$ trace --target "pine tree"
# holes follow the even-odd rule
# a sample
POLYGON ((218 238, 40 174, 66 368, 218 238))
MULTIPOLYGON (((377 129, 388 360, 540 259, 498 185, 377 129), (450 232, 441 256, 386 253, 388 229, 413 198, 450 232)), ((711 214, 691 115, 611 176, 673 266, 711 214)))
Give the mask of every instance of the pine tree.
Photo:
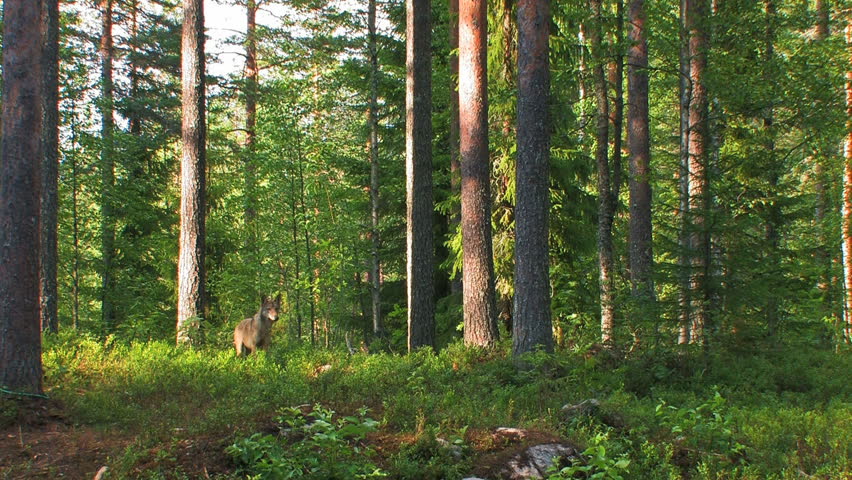
POLYGON ((431 6, 428 0, 406 0, 406 61, 407 65, 406 114, 407 242, 408 345, 409 352, 425 346, 435 346, 435 324, 433 226, 432 162, 431 85, 431 6))
POLYGON ((191 332, 197 329, 204 314, 205 300, 205 224, 206 202, 206 123, 204 36, 203 0, 183 0, 184 23, 182 41, 183 122, 182 126, 181 201, 180 255, 178 265, 178 303, 177 344, 191 343, 191 332))
POLYGON ((545 0, 521 0, 518 4, 518 86, 517 135, 518 139, 516 185, 517 202, 515 212, 516 235, 515 258, 515 293, 513 323, 513 352, 516 356, 539 349, 549 352, 553 352, 553 339, 550 302, 548 235, 550 122, 548 112, 548 103, 550 87, 549 56, 549 27, 550 23, 549 2, 545 0))
POLYGON ((3 33, 2 138, 0 142, 0 255, 0 387, 24 393, 42 394, 41 338, 39 304, 39 235, 41 167, 42 161, 42 48, 42 1, 24 0, 5 0, 3 7, 4 16, 3 33))

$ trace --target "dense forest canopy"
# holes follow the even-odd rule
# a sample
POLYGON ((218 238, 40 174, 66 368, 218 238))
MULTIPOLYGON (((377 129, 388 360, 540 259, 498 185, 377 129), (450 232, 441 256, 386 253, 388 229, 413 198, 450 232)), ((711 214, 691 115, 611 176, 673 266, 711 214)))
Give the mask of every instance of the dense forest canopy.
POLYGON ((848 0, 288 0, 4 0, 0 183, 0 477, 52 476, 69 464, 85 464, 66 476, 92 478, 94 464, 109 463, 119 478, 241 478, 368 478, 460 478, 473 472, 492 479, 512 449, 549 441, 576 454, 546 472, 552 478, 781 478, 847 478, 852 468, 849 366, 852 322, 852 7, 848 0), (92 433, 114 442, 82 460, 63 445, 92 433))
MULTIPOLYGON (((551 6, 550 52, 549 277, 553 327, 559 345, 583 349, 600 340, 622 348, 705 342, 682 331, 698 316, 718 342, 807 340, 826 346, 848 342, 841 235, 845 123, 844 75, 848 68, 844 36, 845 6, 831 2, 726 1, 711 4, 619 1, 557 2, 551 6), (647 66, 635 64, 636 24, 630 15, 641 15, 647 66), (646 78, 649 113, 642 116, 630 85, 646 78), (647 167, 633 162, 637 143, 638 127, 648 131, 647 167), (647 188, 646 208, 637 205, 639 188, 647 188)), ((282 292, 286 334, 329 345, 341 343, 346 333, 398 350, 405 345, 405 5, 401 2, 258 2, 209 4, 208 11, 251 12, 250 28, 230 16, 207 43, 206 294, 203 335, 218 335, 254 309, 261 293, 282 292)), ((135 339, 171 336, 175 317, 180 143, 180 39, 182 10, 176 1, 108 1, 110 26, 104 27, 106 3, 62 1, 59 38, 58 325, 135 339)), ((432 158, 437 346, 454 339, 461 321, 461 248, 458 129, 453 102, 460 77, 451 63, 461 51, 450 33, 459 15, 446 2, 432 2, 432 158)), ((487 4, 487 118, 489 187, 496 311, 504 330, 512 324, 515 253, 517 29, 512 1, 487 4)))

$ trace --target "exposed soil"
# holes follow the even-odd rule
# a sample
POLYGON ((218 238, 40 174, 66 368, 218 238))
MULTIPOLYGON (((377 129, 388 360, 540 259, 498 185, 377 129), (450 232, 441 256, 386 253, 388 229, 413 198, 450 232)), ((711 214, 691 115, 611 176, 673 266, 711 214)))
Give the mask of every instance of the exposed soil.
MULTIPOLYGON (((111 471, 119 470, 127 477, 143 477, 145 472, 160 471, 167 479, 179 473, 190 478, 206 479, 234 473, 235 467, 224 451, 233 439, 232 431, 181 439, 181 432, 175 432, 174 439, 161 445, 142 448, 139 434, 104 430, 88 426, 74 425, 66 416, 62 405, 52 400, 14 400, 16 412, 4 412, 0 434, 0 479, 93 479, 102 466, 107 466, 111 471), (125 454, 130 446, 131 455, 125 454)), ((509 459, 535 444, 556 442, 560 440, 549 433, 526 430, 521 433, 470 429, 466 435, 466 443, 472 448, 475 466, 471 474, 479 477, 496 479, 509 459)), ((396 453, 402 446, 416 441, 415 434, 380 431, 369 435, 367 441, 381 458, 387 458, 396 453)), ((5 407, 11 404, 7 401, 0 406, 5 407)), ((270 424, 267 429, 278 428, 270 424)), ((260 431, 268 430, 261 426, 260 431)))

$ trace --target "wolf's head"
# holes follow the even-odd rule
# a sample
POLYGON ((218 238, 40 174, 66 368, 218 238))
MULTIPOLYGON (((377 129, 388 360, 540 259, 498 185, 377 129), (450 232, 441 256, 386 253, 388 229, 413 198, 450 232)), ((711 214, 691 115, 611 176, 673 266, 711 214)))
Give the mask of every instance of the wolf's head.
POLYGON ((281 295, 279 294, 274 300, 270 297, 263 297, 262 300, 261 313, 261 317, 268 319, 273 322, 277 321, 279 314, 280 307, 281 301, 281 295))

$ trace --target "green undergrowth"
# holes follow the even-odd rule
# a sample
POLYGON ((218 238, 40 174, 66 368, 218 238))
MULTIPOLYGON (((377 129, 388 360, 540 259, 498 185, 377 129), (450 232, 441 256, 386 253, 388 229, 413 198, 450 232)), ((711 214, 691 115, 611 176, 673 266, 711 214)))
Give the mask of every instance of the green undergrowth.
MULTIPOLYGON (((583 451, 582 461, 552 470, 552 478, 725 479, 849 478, 852 472, 852 388, 850 355, 817 350, 775 349, 759 352, 719 352, 708 357, 663 352, 621 360, 572 352, 531 356, 520 369, 510 358, 508 344, 489 352, 453 344, 436 355, 425 351, 410 355, 346 353, 278 342, 268 351, 241 360, 225 347, 177 348, 165 342, 122 343, 115 340, 65 334, 45 340, 44 357, 47 393, 63 404, 74 424, 132 435, 136 443, 114 456, 113 478, 140 478, 134 473, 153 445, 175 445, 157 449, 166 464, 183 439, 199 436, 219 436, 232 471, 220 478, 462 478, 476 467, 477 454, 473 433, 504 426, 538 430, 560 436, 583 451), (595 397, 601 405, 590 413, 568 418, 561 407, 595 397), (310 470, 313 460, 335 458, 341 470, 332 473, 310 470), (374 435, 399 436, 394 448, 374 449, 374 435), (289 432, 300 427, 298 448, 289 432), (300 474, 269 473, 277 468, 300 474)), ((193 478, 178 466, 144 478, 193 478)))

